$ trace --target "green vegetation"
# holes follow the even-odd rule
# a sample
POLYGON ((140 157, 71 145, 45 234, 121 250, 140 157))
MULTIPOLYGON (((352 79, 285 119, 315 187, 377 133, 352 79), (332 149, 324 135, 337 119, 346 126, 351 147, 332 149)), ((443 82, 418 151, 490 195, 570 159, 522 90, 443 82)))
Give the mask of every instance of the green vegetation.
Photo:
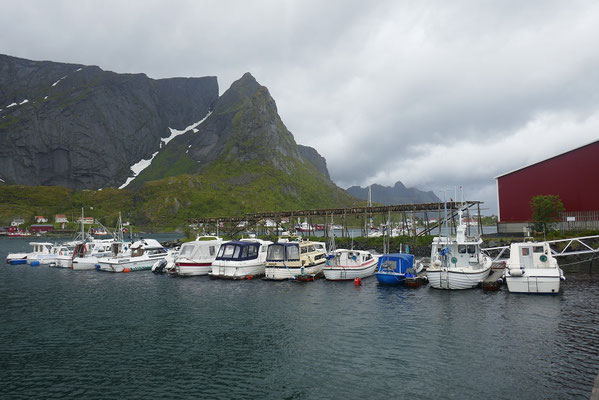
POLYGON ((562 201, 558 195, 540 195, 532 198, 530 202, 530 206, 532 210, 532 216, 534 223, 534 227, 535 231, 547 232, 549 224, 558 220, 559 220, 559 214, 565 211, 562 201))

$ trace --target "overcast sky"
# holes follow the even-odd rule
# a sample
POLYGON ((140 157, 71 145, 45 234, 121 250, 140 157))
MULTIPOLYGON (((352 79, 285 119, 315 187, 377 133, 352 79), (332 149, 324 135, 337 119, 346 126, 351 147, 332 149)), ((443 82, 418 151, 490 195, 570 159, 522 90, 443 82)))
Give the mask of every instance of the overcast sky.
POLYGON ((114 1, 10 1, 0 0, 0 53, 24 58, 95 65, 117 72, 143 72, 154 78, 185 76, 217 76, 221 93, 248 71, 271 92, 283 121, 299 143, 316 148, 327 160, 332 179, 341 187, 376 183, 390 186, 400 179, 406 186, 435 191, 443 199, 442 189, 463 185, 467 199, 484 201, 489 213, 497 213, 495 176, 599 139, 599 3, 592 1, 393 1, 315 1, 311 0, 233 1, 172 0, 114 1))

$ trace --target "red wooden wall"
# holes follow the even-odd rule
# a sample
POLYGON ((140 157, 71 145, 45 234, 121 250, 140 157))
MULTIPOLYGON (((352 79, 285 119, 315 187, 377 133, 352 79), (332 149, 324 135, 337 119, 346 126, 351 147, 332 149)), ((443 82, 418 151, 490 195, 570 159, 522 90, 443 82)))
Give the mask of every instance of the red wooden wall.
POLYGON ((497 178, 500 222, 521 222, 530 221, 532 213, 529 203, 532 198, 537 195, 559 195, 567 211, 599 211, 599 141, 590 144, 532 165, 497 178))

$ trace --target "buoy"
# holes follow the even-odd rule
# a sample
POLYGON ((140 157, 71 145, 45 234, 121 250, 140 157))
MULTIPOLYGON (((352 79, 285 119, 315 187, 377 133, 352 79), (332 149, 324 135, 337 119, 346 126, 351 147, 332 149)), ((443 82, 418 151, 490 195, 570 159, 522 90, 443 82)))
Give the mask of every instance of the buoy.
POLYGON ((254 276, 250 274, 246 276, 246 279, 250 280, 254 278, 254 276))
POLYGON ((123 271, 124 273, 128 273, 132 271, 131 270, 130 268, 124 268, 123 271))
POLYGON ((361 279, 360 277, 356 277, 354 280, 354 286, 360 286, 361 284, 361 279))

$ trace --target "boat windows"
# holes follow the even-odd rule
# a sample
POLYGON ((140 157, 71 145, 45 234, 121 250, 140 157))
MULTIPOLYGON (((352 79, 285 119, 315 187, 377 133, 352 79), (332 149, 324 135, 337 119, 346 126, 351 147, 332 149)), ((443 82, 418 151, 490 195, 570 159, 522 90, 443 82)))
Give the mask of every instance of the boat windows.
POLYGON ((544 247, 542 246, 534 246, 533 248, 533 252, 536 253, 544 253, 544 247))
POLYGON ((222 247, 220 252, 219 253, 219 257, 227 258, 231 258, 233 256, 236 246, 232 245, 226 245, 222 247))
POLYGON ((521 248, 522 256, 528 256, 530 253, 530 248, 526 247, 521 248))
POLYGON ((258 254, 258 250, 257 246, 252 245, 247 247, 248 250, 247 257, 252 258, 256 258, 258 254))
POLYGON ((302 246, 300 250, 301 254, 306 254, 308 251, 308 247, 306 246, 302 246))
POLYGON ((209 246, 209 252, 210 256, 214 256, 216 252, 215 246, 209 246))
POLYGON ((284 260, 285 252, 285 247, 282 245, 277 244, 273 244, 268 247, 267 260, 270 261, 282 261, 284 260))
POLYGON ((299 247, 296 245, 291 245, 286 247, 286 256, 287 260, 299 260, 299 247))
POLYGON ((474 245, 468 245, 468 249, 467 250, 469 254, 475 254, 476 252, 476 246, 474 245))
POLYGON ((193 253, 194 247, 192 244, 184 244, 181 248, 179 253, 179 257, 189 257, 193 253))
POLYGON ((241 249, 239 246, 235 246, 235 250, 232 258, 239 258, 241 249))
POLYGON ((458 245, 458 253, 463 254, 465 254, 467 250, 467 246, 465 245, 458 245))

